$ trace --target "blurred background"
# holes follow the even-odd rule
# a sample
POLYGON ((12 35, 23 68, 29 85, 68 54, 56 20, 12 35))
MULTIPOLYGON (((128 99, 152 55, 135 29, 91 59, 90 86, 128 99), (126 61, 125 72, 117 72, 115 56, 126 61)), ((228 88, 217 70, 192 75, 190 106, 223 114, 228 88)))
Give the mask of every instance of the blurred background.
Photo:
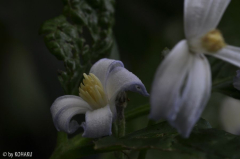
MULTIPOLYGON (((0 85, 1 91, 0 112, 0 148, 1 152, 20 152, 24 151, 33 152, 33 158, 49 158, 55 146, 57 132, 53 124, 49 108, 55 99, 60 96, 64 95, 63 91, 57 78, 57 69, 64 69, 63 63, 57 60, 47 49, 43 41, 43 37, 38 34, 41 24, 48 19, 53 18, 62 13, 63 6, 61 0, 9 0, 7 1, 0 1, 0 57, 1 80, 0 85)), ((170 49, 179 41, 184 38, 183 25, 183 0, 147 0, 116 0, 116 20, 114 31, 120 54, 120 58, 124 63, 126 68, 138 76, 145 85, 149 93, 155 71, 160 63, 162 50, 166 47, 170 49)), ((235 134, 240 133, 240 121, 239 117, 240 111, 237 106, 240 105, 239 101, 233 99, 220 94, 214 93, 207 106, 202 116, 209 121, 212 126, 235 134)), ((227 43, 240 47, 240 0, 232 0, 223 17, 218 27, 222 32, 227 43)), ((148 121, 147 115, 127 123, 127 133, 146 127, 148 121)), ((148 103, 149 99, 133 93, 128 93, 130 100, 127 110, 141 105, 148 103)), ((147 158, 153 158, 164 154, 154 150, 150 150, 147 155, 147 158)), ((86 157, 89 158, 111 158, 112 153, 99 156, 86 157)))

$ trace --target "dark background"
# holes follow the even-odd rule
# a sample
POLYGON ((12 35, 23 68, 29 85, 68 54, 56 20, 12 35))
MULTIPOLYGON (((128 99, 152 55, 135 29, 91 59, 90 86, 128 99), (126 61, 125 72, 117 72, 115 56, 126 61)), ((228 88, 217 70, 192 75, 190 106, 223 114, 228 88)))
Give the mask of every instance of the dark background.
MULTIPOLYGON (((49 158, 55 146, 57 132, 53 124, 49 109, 53 101, 58 97, 63 95, 63 91, 57 79, 57 69, 64 69, 63 63, 57 60, 47 49, 43 41, 43 37, 38 34, 39 28, 44 21, 57 16, 62 13, 63 6, 61 0, 9 0, 5 1, 0 1, 0 59, 1 79, 0 86, 1 90, 0 113, 0 152, 18 152, 24 151, 33 152, 33 158, 49 158)), ((179 41, 184 38, 183 25, 183 0, 116 0, 116 20, 114 31, 120 54, 120 58, 128 69, 139 77, 145 85, 149 93, 155 71, 160 62, 160 55, 162 51, 166 47, 170 49, 179 41)), ((224 15, 218 28, 222 31, 227 43, 240 47, 240 0, 233 0, 224 15)), ((208 104, 206 116, 215 127, 220 127, 218 121, 218 104, 208 104)), ((148 119, 144 116, 131 122, 127 126, 127 133, 146 126, 148 119)), ((133 93, 129 93, 130 100, 128 109, 148 102, 148 98, 143 98, 139 95, 133 93)), ((217 99, 219 101, 219 95, 215 95, 217 99)), ((156 155, 154 151, 151 154, 156 155)), ((213 103, 216 99, 212 99, 213 103)))

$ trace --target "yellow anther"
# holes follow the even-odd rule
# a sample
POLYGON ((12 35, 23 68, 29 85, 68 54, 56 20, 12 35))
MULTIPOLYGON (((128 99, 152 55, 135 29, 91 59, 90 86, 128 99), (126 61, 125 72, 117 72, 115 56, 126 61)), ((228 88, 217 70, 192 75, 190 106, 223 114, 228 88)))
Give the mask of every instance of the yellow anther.
POLYGON ((224 47, 226 46, 224 39, 220 31, 216 29, 214 30, 213 30, 209 32, 204 36, 202 37, 201 41, 202 47, 206 50, 211 53, 214 53, 220 50, 224 47))
POLYGON ((107 105, 107 101, 106 96, 104 92, 104 90, 101 82, 94 74, 90 73, 90 75, 88 75, 84 73, 83 75, 85 79, 83 79, 83 85, 81 82, 79 89, 79 93, 80 97, 86 101, 93 109, 97 109, 103 107, 107 105))

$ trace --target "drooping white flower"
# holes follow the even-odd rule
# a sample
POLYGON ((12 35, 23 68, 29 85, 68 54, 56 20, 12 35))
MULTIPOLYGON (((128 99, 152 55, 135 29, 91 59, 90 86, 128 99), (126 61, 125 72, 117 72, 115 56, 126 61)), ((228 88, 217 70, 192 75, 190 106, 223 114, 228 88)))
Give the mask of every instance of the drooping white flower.
POLYGON ((85 121, 81 125, 84 129, 83 137, 94 138, 100 137, 102 136, 111 135, 112 122, 116 114, 115 101, 116 97, 120 92, 125 91, 131 91, 139 93, 145 96, 149 96, 144 85, 139 78, 132 73, 125 69, 123 64, 121 61, 106 59, 101 59, 93 65, 90 71, 89 75, 84 74, 83 84, 80 85, 79 92, 80 98, 79 96, 69 95, 61 96, 55 100, 51 107, 51 111, 55 127, 56 127, 58 131, 63 131, 67 133, 72 133, 76 131, 80 126, 77 121, 71 119, 74 115, 79 114, 85 114, 85 121))
POLYGON ((233 86, 240 91, 240 70, 237 70, 237 74, 235 78, 234 77, 233 86))
POLYGON ((184 5, 184 23, 186 40, 180 41, 171 51, 157 69, 152 86, 150 101, 151 101, 151 105, 150 118, 157 120, 162 119, 166 119, 172 126, 176 128, 183 137, 188 137, 194 125, 199 118, 210 96, 211 86, 211 76, 209 64, 204 54, 208 54, 226 61, 240 67, 240 48, 232 46, 226 44, 220 32, 216 28, 226 8, 230 2, 230 0, 185 0, 184 5))

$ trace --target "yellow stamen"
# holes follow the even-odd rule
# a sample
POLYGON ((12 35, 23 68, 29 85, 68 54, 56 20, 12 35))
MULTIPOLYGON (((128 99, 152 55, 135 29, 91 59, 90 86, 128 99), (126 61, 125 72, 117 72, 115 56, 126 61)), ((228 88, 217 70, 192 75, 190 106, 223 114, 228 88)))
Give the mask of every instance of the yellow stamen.
POLYGON ((224 47, 226 46, 224 39, 220 31, 216 29, 214 30, 213 30, 209 32, 203 37, 202 36, 201 43, 203 48, 212 53, 214 53, 220 50, 224 47))
POLYGON ((79 89, 79 96, 87 102, 93 109, 97 109, 103 107, 107 105, 107 101, 101 81, 93 74, 91 73, 88 75, 84 73, 83 75, 85 79, 83 79, 83 85, 81 82, 79 89))

